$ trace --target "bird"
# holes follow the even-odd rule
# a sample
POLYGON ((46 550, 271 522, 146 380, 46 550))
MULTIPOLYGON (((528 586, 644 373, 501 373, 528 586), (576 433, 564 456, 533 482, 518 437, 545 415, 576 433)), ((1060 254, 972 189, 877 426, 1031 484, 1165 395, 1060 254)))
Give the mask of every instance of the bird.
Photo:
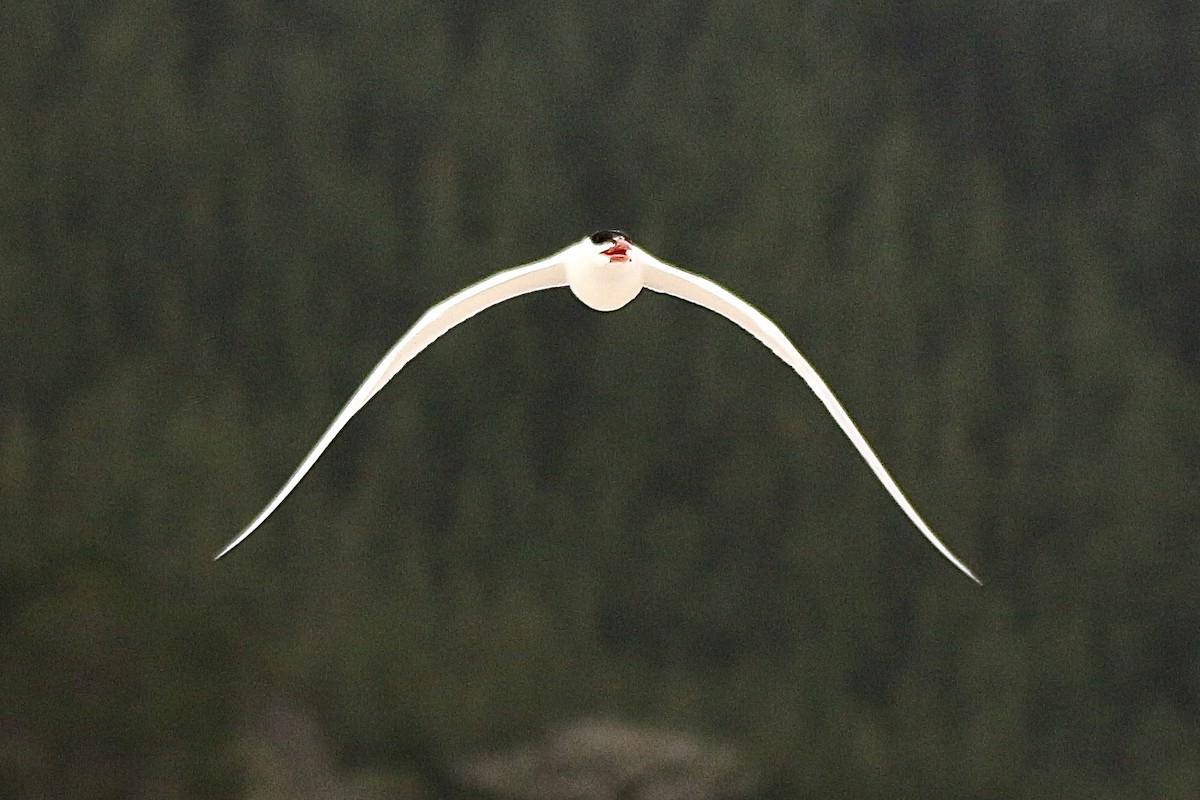
POLYGON ((887 492, 921 533, 951 563, 980 586, 982 581, 937 537, 908 500, 827 384, 776 324, 755 307, 712 280, 664 262, 634 244, 627 233, 613 229, 596 232, 542 260, 504 270, 459 291, 426 311, 385 355, 356 390, 288 480, 260 513, 213 558, 220 559, 254 532, 289 495, 351 418, 413 358, 452 328, 492 306, 527 293, 565 286, 585 305, 597 311, 613 311, 626 306, 645 289, 679 298, 724 316, 757 339, 797 373, 817 396, 887 492))

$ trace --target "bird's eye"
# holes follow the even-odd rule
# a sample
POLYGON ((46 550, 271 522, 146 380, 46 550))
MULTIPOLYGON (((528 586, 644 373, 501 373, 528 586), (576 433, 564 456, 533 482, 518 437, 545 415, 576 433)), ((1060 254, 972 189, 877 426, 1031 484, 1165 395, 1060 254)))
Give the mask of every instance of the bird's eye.
POLYGON ((591 242, 598 245, 613 241, 619 237, 628 239, 628 235, 619 230, 602 230, 594 233, 589 237, 591 242))

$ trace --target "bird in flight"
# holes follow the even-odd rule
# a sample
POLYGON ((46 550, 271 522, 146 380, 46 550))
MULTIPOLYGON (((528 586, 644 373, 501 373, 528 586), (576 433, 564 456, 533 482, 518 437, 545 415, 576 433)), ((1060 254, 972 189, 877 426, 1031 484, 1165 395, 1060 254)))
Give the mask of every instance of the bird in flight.
POLYGON ((914 509, 823 379, 774 323, 754 307, 712 281, 663 262, 633 244, 626 233, 616 230, 601 230, 540 261, 505 270, 464 289, 427 310, 372 370, 285 484, 261 512, 214 558, 220 559, 252 533, 282 503, 356 412, 414 357, 444 333, 487 308, 526 293, 565 286, 586 305, 598 311, 615 311, 632 301, 643 288, 680 298, 722 315, 758 339, 805 380, 896 503, 931 544, 968 577, 981 584, 976 575, 941 542, 914 509))

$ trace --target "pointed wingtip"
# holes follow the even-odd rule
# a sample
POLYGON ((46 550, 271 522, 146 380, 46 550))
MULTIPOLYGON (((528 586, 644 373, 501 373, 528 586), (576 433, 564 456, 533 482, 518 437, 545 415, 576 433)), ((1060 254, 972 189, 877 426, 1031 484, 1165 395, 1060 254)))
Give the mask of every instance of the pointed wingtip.
POLYGON ((938 548, 951 562, 955 566, 964 574, 968 577, 977 585, 982 587, 983 583, 968 566, 955 556, 939 542, 935 540, 935 544, 939 544, 938 548))
POLYGON ((248 535, 250 531, 248 530, 243 532, 236 537, 214 556, 212 560, 215 562, 219 560, 227 554, 245 539, 248 535))
MULTIPOLYGON (((961 572, 968 577, 977 585, 982 587, 983 583, 976 574, 932 533, 925 524, 921 520, 918 524, 918 526, 929 541, 961 572)), ((914 521, 920 520, 919 515, 914 521)))
POLYGON ((959 570, 973 581, 977 585, 982 587, 983 583, 967 565, 946 551, 948 556, 951 561, 959 570))

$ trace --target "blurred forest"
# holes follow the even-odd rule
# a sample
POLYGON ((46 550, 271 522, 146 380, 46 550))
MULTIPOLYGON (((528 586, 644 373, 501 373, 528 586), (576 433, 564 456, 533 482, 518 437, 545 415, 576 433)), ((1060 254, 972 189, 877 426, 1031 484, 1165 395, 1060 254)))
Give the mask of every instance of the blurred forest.
POLYGON ((0 4, 0 760, 2 798, 273 798, 290 763, 257 736, 265 710, 281 704, 314 719, 335 770, 363 797, 455 797, 438 776, 455 755, 517 742, 561 721, 595 713, 734 741, 760 769, 762 797, 1189 798, 1200 784, 1200 350, 1200 5, 1182 0, 914 0, 910 2, 419 2, 415 0, 58 0, 0 4), (471 282, 614 226, 660 257, 718 280, 770 314, 822 372, 930 525, 985 581, 978 589, 934 551, 896 508, 803 382, 756 342, 716 315, 651 292, 614 314, 593 313, 562 289, 507 302, 440 339, 369 404, 268 524, 223 561, 209 560, 270 498, 371 367, 425 308, 471 282))

